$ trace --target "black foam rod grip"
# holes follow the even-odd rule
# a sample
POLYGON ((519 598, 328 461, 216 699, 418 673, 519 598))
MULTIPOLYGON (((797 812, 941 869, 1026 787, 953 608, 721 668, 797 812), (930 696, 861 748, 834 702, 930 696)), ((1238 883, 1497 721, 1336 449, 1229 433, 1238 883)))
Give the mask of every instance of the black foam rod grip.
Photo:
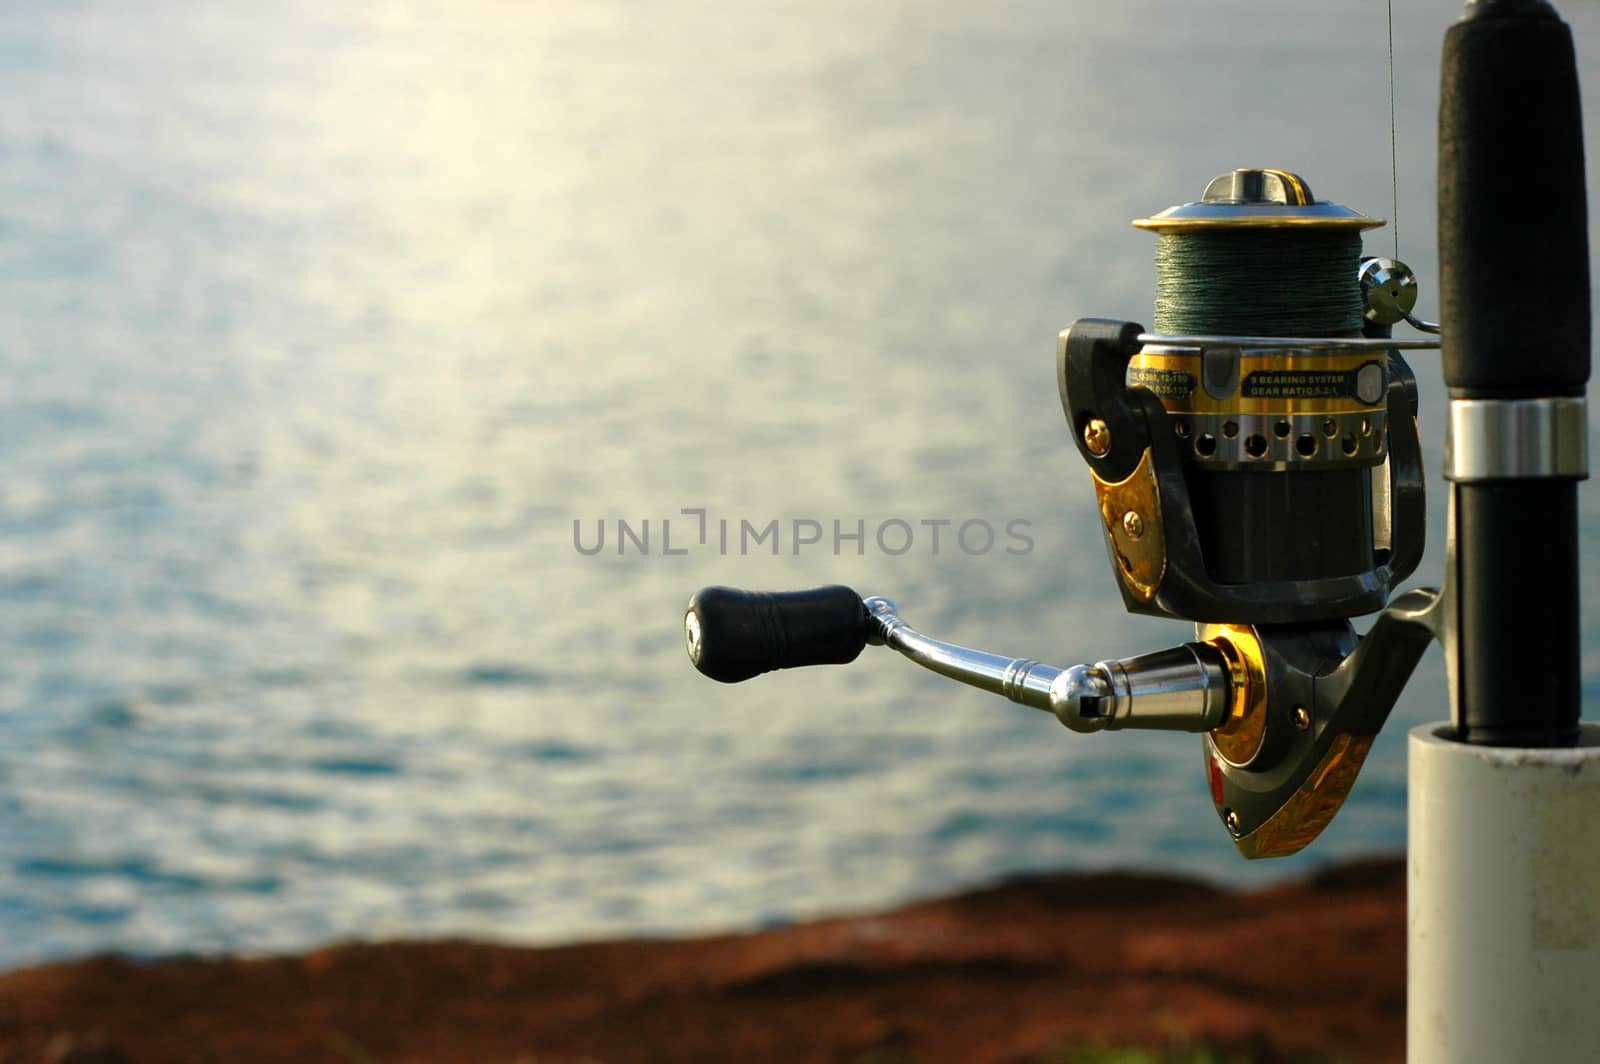
POLYGON ((1571 31, 1544 0, 1478 0, 1445 35, 1439 119, 1438 223, 1443 375, 1453 397, 1516 398, 1583 394, 1590 370, 1590 296, 1584 160, 1578 77, 1571 31))
POLYGON ((686 644, 692 663, 706 676, 725 683, 736 683, 772 670, 814 665, 851 663, 866 644, 869 618, 861 596, 848 586, 830 585, 804 591, 763 592, 713 586, 699 590, 691 599, 685 616, 686 644))

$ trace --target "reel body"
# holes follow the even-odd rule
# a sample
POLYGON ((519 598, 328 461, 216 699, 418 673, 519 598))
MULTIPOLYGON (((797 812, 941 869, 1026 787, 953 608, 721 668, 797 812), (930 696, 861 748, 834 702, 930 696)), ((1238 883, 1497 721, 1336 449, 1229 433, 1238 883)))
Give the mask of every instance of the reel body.
MULTIPOLYGON (((1395 586, 1415 569, 1423 550, 1425 519, 1420 443, 1415 425, 1415 378, 1387 341, 1158 336, 1164 349, 1188 339, 1202 363, 1207 352, 1223 346, 1242 362, 1244 350, 1293 350, 1309 362, 1315 350, 1353 350, 1371 366, 1374 351, 1387 353, 1381 404, 1342 415, 1358 431, 1363 420, 1374 437, 1366 463, 1214 462, 1189 445, 1194 432, 1188 409, 1171 412, 1162 398, 1142 385, 1129 385, 1130 365, 1152 338, 1138 324, 1083 318, 1060 335, 1056 369, 1063 407, 1093 480, 1112 568, 1129 611, 1209 623, 1287 623, 1360 615, 1381 609, 1395 586)), ((1252 416, 1276 425, 1296 416, 1318 418, 1322 435, 1342 424, 1328 411, 1305 415, 1291 396, 1252 416)), ((1235 408, 1217 414, 1223 434, 1239 435, 1243 413, 1235 408)))
POLYGON ((1415 306, 1416 280, 1402 263, 1360 259, 1359 232, 1383 223, 1336 204, 1315 201, 1304 179, 1281 170, 1237 170, 1212 180, 1201 199, 1133 222, 1159 238, 1156 334, 1131 323, 1084 319, 1062 333, 1058 344, 1057 377, 1064 412, 1093 480, 1113 572, 1128 610, 1192 621, 1229 661, 1235 700, 1227 720, 1203 739, 1207 776, 1215 809, 1245 857, 1296 853, 1335 815, 1432 632, 1427 619, 1437 595, 1419 591, 1386 613, 1363 640, 1347 618, 1380 610, 1420 560, 1426 532, 1415 379, 1389 330, 1415 306))
POLYGON ((1365 322, 1358 234, 1380 222, 1334 204, 1315 202, 1305 181, 1283 170, 1239 170, 1212 180, 1202 199, 1132 223, 1158 236, 1157 334, 1089 318, 1064 331, 1058 343, 1057 377, 1063 408, 1095 484, 1114 572, 1129 610, 1205 622, 1283 623, 1373 613, 1419 562, 1425 533, 1414 378, 1398 350, 1361 330, 1387 332, 1385 325, 1365 322))
POLYGON ((1425 520, 1415 381, 1401 350, 1438 347, 1438 340, 1391 338, 1393 323, 1412 319, 1416 281, 1401 262, 1360 258, 1360 231, 1383 223, 1313 196, 1302 178, 1282 170, 1238 170, 1211 181, 1202 199, 1133 223, 1158 235, 1156 333, 1130 322, 1083 318, 1059 335, 1055 369, 1063 410, 1091 475, 1111 566, 1127 609, 1195 623, 1197 640, 1165 650, 1066 668, 974 650, 928 638, 903 621, 892 602, 838 586, 778 594, 708 587, 692 598, 684 621, 690 658, 710 678, 736 683, 770 669, 852 661, 866 644, 888 646, 925 668, 1049 713, 1074 731, 1179 730, 1201 733, 1209 789, 1219 817, 1243 856, 1292 854, 1314 839, 1340 807, 1418 658, 1441 627, 1441 595, 1423 589, 1388 600, 1421 559, 1425 520), (1358 636, 1349 618, 1382 610, 1366 636, 1358 636))

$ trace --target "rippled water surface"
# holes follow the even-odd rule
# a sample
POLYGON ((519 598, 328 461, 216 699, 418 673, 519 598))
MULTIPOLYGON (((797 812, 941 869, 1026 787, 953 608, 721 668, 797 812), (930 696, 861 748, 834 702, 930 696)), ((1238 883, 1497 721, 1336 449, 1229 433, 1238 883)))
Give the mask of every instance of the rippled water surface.
MULTIPOLYGON (((1087 481, 1062 427, 1050 366, 1057 329, 1081 314, 1149 319, 1152 247, 1126 221, 1196 195, 1212 175, 1238 165, 1288 165, 1326 196, 1384 217, 1391 213, 1386 58, 1379 4, 1282 10, 1242 3, 797 4, 404 2, 144 4, 11 0, 0 17, 0 965, 101 950, 280 950, 341 938, 460 933, 528 941, 749 926, 883 904, 1029 869, 1161 864, 1251 882, 1404 840, 1403 727, 1443 714, 1441 669, 1431 660, 1415 680, 1343 813, 1309 857, 1256 867, 1239 861, 1214 821, 1193 737, 1071 736, 1048 719, 880 658, 730 688, 700 679, 683 660, 678 616, 688 592, 707 582, 782 588, 834 581, 894 595, 917 626, 954 640, 1062 662, 1123 655, 1184 640, 1183 626, 1124 616, 1104 561, 1087 481), (969 520, 1026 531, 978 552, 951 538, 969 520), (777 519, 783 541, 741 550, 741 528, 777 519), (618 520, 651 530, 650 551, 617 550, 618 520), (818 522, 823 542, 793 552, 793 522, 818 522), (867 534, 833 554, 832 521, 867 534)), ((1433 309, 1432 146, 1439 36, 1455 5, 1396 4, 1400 242, 1433 309)), ((1438 465, 1439 378, 1423 356, 1428 461, 1438 465)), ((1596 39, 1594 10, 1568 4, 1582 48, 1596 39)))

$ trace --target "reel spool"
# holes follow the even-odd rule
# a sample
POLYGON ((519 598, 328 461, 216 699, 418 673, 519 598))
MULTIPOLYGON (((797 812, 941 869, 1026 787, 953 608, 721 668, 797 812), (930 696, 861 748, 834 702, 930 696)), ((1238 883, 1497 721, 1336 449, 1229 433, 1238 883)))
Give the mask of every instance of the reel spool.
POLYGON ((1425 345, 1385 340, 1394 307, 1415 305, 1415 280, 1401 263, 1361 259, 1360 231, 1385 223, 1337 204, 1316 200, 1303 178, 1283 170, 1239 169, 1211 180, 1201 199, 1132 222, 1157 236, 1156 332, 1129 337, 1107 331, 1112 324, 1085 318, 1063 333, 1058 350, 1058 380, 1066 413, 1094 480, 1114 569, 1129 610, 1207 622, 1281 623, 1347 617, 1378 610, 1420 559, 1424 534, 1414 380, 1397 347, 1425 345), (1369 316, 1368 296, 1384 305, 1369 316))

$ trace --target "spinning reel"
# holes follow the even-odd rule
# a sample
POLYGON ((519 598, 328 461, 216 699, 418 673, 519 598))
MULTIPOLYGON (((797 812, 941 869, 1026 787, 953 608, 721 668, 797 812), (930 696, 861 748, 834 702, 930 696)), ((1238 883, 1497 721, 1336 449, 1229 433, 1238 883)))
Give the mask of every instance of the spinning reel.
POLYGON ((1127 610, 1194 622, 1196 640, 1145 655, 1064 668, 972 650, 929 638, 907 625, 891 601, 837 586, 777 594, 712 587, 694 595, 685 618, 688 652, 699 671, 723 682, 739 682, 772 669, 853 661, 866 644, 888 646, 935 672, 1053 714, 1074 731, 1149 729, 1200 732, 1215 810, 1243 856, 1289 855, 1309 844, 1335 815, 1425 646, 1441 629, 1441 595, 1427 589, 1390 597, 1421 560, 1425 520, 1415 381, 1401 351, 1439 347, 1433 336, 1396 340, 1390 328, 1405 320, 1425 334, 1439 329, 1413 316, 1417 282, 1404 263, 1360 256, 1360 232, 1383 222, 1314 197, 1303 179, 1287 171, 1241 169, 1212 180, 1201 198, 1132 223, 1158 237, 1156 331, 1128 322, 1082 318, 1060 335, 1055 368, 1063 411, 1092 480, 1111 567, 1127 610), (1367 634, 1358 637, 1349 618, 1382 610, 1367 634))

